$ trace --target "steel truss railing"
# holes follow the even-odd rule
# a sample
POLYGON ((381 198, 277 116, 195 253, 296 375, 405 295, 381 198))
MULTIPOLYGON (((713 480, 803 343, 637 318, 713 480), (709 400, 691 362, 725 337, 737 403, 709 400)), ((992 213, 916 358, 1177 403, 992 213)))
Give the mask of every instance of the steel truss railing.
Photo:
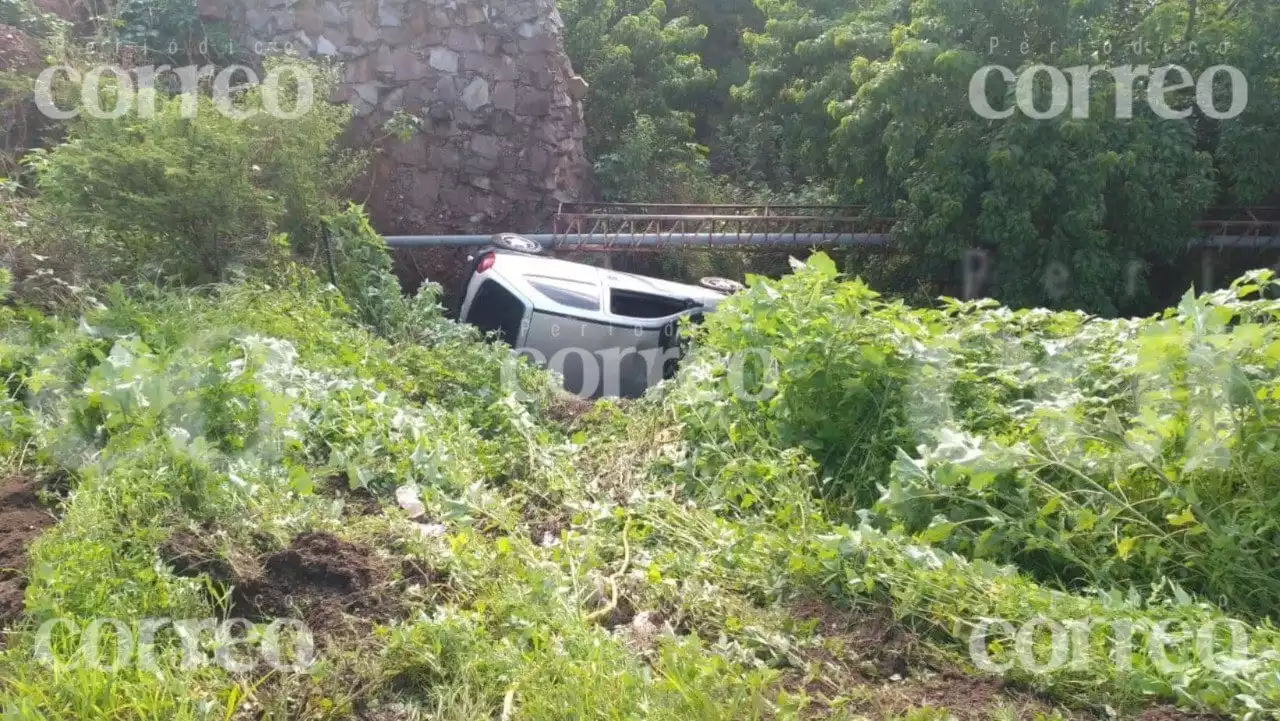
MULTIPOLYGON (((526 235, 551 249, 602 252, 658 251, 668 247, 716 250, 762 250, 804 247, 891 247, 894 218, 872 217, 863 206, 734 204, 563 203, 552 218, 552 232, 526 235)), ((1280 207, 1213 208, 1195 227, 1202 235, 1188 241, 1188 247, 1206 249, 1280 249, 1280 207)), ((489 235, 450 235, 386 236, 391 247, 472 246, 487 244, 489 235)))

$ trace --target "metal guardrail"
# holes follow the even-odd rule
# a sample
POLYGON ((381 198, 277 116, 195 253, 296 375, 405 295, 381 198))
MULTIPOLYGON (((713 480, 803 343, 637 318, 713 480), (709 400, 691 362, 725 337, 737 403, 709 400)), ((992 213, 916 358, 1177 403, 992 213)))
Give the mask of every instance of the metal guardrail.
POLYGON ((1195 227, 1203 233, 1205 237, 1192 244, 1197 247, 1208 248, 1234 248, 1265 249, 1280 248, 1280 207, 1215 208, 1208 213, 1208 217, 1195 223, 1195 227))
MULTIPOLYGON (((871 217, 864 206, 705 204, 564 203, 552 218, 552 232, 525 235, 551 249, 603 252, 618 251, 656 251, 669 246, 691 249, 763 250, 802 247, 891 247, 894 218, 871 217)), ((1214 208, 1194 226, 1204 235, 1188 240, 1188 248, 1280 250, 1280 207, 1214 208)), ((486 245, 492 236, 486 234, 385 236, 390 247, 464 247, 486 245)))
MULTIPOLYGON (((716 250, 733 249, 803 248, 820 247, 887 246, 892 238, 886 234, 826 233, 755 233, 747 235, 731 233, 678 233, 665 232, 649 234, 640 233, 608 236, 585 234, 521 234, 549 249, 594 252, 629 251, 650 252, 669 247, 716 250)), ((492 235, 416 235, 412 236, 383 236, 391 248, 453 247, 473 247, 490 244, 492 235)))

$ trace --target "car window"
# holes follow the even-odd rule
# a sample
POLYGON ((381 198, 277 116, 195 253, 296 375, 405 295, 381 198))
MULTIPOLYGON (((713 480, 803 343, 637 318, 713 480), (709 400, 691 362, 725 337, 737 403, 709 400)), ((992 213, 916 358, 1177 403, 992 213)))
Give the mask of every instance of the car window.
POLYGON ((495 332, 505 341, 512 344, 518 342, 521 324, 526 310, 525 304, 510 291, 492 279, 483 281, 472 302, 466 320, 486 332, 495 332))
POLYGON ((526 277, 531 286, 551 300, 566 306, 584 310, 597 311, 600 307, 599 297, 594 285, 573 281, 558 281, 554 279, 535 279, 531 276, 526 277))
POLYGON ((610 294, 611 300, 611 314, 636 318, 661 318, 679 313, 693 306, 692 302, 684 298, 678 298, 626 290, 613 289, 610 294))

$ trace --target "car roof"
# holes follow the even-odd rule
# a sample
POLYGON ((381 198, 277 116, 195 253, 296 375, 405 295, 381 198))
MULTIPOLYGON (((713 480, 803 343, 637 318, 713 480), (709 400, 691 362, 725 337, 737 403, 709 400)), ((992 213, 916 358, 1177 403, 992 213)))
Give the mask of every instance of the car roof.
POLYGON ((712 308, 725 298, 724 294, 696 285, 680 283, 543 256, 512 252, 496 249, 494 265, 485 273, 492 273, 514 286, 538 309, 579 317, 615 323, 620 322, 639 325, 654 324, 661 319, 636 318, 615 315, 607 311, 609 291, 620 290, 686 299, 705 309, 712 308), (540 292, 530 283, 530 279, 593 286, 601 302, 600 310, 592 311, 561 304, 540 292))

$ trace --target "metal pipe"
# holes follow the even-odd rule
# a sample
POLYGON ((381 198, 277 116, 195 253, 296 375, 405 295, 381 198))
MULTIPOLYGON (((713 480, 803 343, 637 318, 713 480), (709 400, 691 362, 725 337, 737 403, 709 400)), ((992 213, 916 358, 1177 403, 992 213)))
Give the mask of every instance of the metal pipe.
MULTIPOLYGON (((829 246, 860 246, 883 247, 890 245, 891 235, 872 233, 699 233, 602 234, 531 234, 523 236, 541 243, 547 249, 589 250, 598 251, 638 249, 655 250, 666 246, 688 248, 727 248, 759 246, 802 247, 829 246)), ((468 235, 418 235, 384 236, 387 246, 394 248, 442 247, 474 247, 488 245, 493 237, 489 234, 468 235)), ((1241 236, 1216 235, 1191 240, 1189 244, 1192 248, 1209 247, 1266 249, 1280 248, 1280 238, 1241 236)))
POLYGON ((389 247, 396 248, 427 247, 465 247, 486 245, 492 242, 492 234, 479 234, 475 235, 417 235, 383 236, 389 247))
MULTIPOLYGON (((630 248, 653 248, 669 245, 679 247, 728 247, 766 245, 790 247, 837 246, 886 246, 891 238, 888 234, 866 233, 666 233, 620 234, 567 233, 563 234, 526 234, 522 236, 538 242, 548 249, 609 248, 623 250, 630 248)), ((472 235, 418 235, 384 236, 387 245, 394 248, 435 247, 464 247, 488 245, 493 237, 487 234, 472 235)))

